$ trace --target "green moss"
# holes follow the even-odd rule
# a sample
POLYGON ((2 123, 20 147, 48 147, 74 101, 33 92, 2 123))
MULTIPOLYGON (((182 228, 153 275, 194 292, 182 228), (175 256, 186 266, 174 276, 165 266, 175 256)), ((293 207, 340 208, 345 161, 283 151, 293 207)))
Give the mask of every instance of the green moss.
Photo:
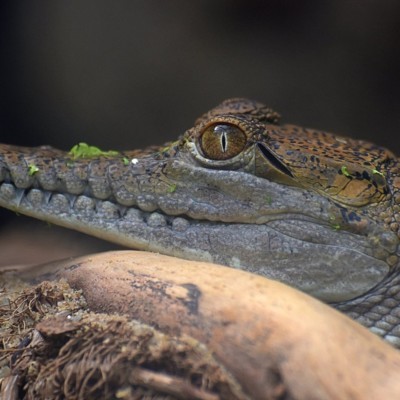
POLYGON ((342 166, 341 169, 342 174, 347 177, 351 177, 351 175, 348 171, 346 166, 342 166))
POLYGON ((32 164, 28 165, 28 172, 29 176, 33 176, 35 174, 39 171, 39 169, 36 165, 32 164))
POLYGON ((119 152, 117 151, 112 150, 108 151, 104 151, 97 147, 88 145, 87 143, 82 142, 78 144, 74 146, 73 146, 69 152, 69 155, 73 158, 71 159, 87 158, 91 158, 95 157, 104 156, 110 157, 119 155, 119 152))
POLYGON ((331 228, 335 230, 340 230, 341 228, 340 224, 336 221, 336 218, 332 216, 332 217, 329 218, 331 228))
POLYGON ((272 203, 272 197, 268 195, 266 196, 265 197, 265 202, 270 206, 272 203))
POLYGON ((130 164, 130 160, 126 157, 123 157, 122 160, 123 164, 126 166, 130 164))
POLYGON ((378 169, 374 169, 373 168, 372 173, 375 174, 379 175, 383 177, 383 173, 377 170, 378 169))
POLYGON ((172 193, 176 191, 177 185, 175 184, 171 184, 168 188, 168 193, 172 193))

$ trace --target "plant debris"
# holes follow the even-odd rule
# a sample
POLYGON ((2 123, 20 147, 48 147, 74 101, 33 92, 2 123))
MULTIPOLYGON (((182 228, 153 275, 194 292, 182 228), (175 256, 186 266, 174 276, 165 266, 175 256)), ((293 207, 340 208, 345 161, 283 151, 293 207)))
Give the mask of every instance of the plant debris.
POLYGON ((14 292, 0 291, 0 371, 0 397, 10 393, 18 394, 17 399, 31 400, 40 398, 53 399, 122 399, 126 400, 141 399, 197 399, 202 400, 247 399, 231 376, 213 357, 204 345, 188 336, 176 337, 161 333, 153 328, 123 316, 92 313, 86 309, 86 303, 80 291, 73 291, 65 281, 53 282, 46 281, 36 286, 19 288, 14 292))
POLYGON ((95 146, 91 146, 84 142, 80 142, 72 147, 68 154, 72 156, 72 159, 86 158, 90 158, 102 156, 111 157, 116 156, 120 154, 119 152, 114 150, 104 151, 99 148, 95 146))

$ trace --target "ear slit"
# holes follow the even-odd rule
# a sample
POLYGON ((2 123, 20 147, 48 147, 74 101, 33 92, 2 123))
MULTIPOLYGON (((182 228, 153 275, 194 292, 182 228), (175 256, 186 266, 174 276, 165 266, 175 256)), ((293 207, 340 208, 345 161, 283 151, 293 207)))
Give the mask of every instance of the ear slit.
POLYGON ((258 142, 257 145, 264 157, 268 160, 270 164, 280 171, 289 176, 293 178, 293 174, 291 172, 274 154, 266 147, 261 143, 258 142))

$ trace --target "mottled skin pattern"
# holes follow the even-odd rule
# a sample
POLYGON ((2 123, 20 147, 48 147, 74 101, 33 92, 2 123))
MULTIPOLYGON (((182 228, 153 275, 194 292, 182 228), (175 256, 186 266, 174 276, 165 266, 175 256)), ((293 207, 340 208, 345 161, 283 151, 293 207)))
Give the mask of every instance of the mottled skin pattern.
POLYGON ((400 266, 399 262, 400 174, 399 161, 390 151, 367 142, 291 125, 280 125, 277 113, 260 103, 245 99, 230 99, 198 118, 193 127, 177 140, 162 147, 152 147, 143 151, 122 152, 114 154, 76 156, 47 146, 32 149, 0 144, 0 206, 136 248, 152 250, 180 257, 212 261, 241 268, 281 280, 328 301, 395 345, 400 347, 400 266))

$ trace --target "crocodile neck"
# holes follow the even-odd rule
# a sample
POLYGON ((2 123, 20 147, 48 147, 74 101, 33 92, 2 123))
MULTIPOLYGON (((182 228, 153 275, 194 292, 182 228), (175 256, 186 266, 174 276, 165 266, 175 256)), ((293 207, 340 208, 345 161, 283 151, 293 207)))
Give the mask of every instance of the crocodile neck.
POLYGON ((159 148, 128 152, 102 152, 98 149, 81 146, 68 153, 46 146, 32 149, 0 144, 0 206, 130 247, 157 252, 183 258, 209 261, 243 269, 285 282, 334 305, 396 345, 400 346, 399 210, 400 194, 399 162, 389 151, 369 143, 289 125, 278 125, 279 115, 262 104, 244 99, 233 99, 225 102, 198 119, 195 125, 176 141, 159 148))

